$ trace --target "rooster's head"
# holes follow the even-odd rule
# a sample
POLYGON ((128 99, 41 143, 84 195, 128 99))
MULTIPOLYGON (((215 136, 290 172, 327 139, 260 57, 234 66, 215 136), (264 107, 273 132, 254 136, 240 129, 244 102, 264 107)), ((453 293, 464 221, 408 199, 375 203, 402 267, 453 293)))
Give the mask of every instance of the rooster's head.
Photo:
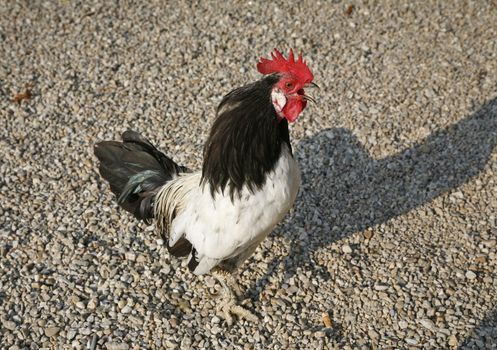
POLYGON ((290 49, 289 55, 287 60, 276 48, 271 55, 271 59, 261 58, 257 66, 258 71, 263 74, 277 74, 279 78, 277 82, 272 89, 271 94, 271 100, 276 112, 280 118, 285 118, 290 122, 294 122, 306 106, 308 101, 315 102, 311 97, 305 94, 304 88, 317 85, 312 82, 314 78, 312 73, 302 58, 302 53, 300 53, 296 61, 292 49, 290 49))

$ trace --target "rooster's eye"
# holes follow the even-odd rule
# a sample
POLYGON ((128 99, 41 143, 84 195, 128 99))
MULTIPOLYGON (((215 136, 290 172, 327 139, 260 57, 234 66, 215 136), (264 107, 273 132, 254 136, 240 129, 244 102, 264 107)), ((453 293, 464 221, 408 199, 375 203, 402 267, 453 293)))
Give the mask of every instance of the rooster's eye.
POLYGON ((285 85, 286 88, 289 89, 293 88, 293 84, 291 82, 287 82, 285 85))

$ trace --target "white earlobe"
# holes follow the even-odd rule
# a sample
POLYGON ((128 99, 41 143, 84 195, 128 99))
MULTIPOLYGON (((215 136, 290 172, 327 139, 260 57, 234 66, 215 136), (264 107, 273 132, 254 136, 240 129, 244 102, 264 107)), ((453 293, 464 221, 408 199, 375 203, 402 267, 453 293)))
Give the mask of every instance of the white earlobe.
POLYGON ((271 99, 274 107, 277 113, 280 114, 284 107, 287 101, 287 100, 284 94, 280 89, 276 88, 272 90, 271 95, 271 99))

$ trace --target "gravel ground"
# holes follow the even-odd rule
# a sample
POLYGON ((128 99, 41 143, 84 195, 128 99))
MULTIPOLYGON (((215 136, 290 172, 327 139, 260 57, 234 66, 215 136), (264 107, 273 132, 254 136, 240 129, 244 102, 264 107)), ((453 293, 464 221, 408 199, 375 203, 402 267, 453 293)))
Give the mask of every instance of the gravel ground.
POLYGON ((0 7, 0 336, 3 349, 85 348, 94 340, 98 349, 206 348, 211 349, 497 349, 497 74, 497 7, 495 1, 377 1, 272 3, 192 4, 153 1, 140 4, 62 0, 58 1, 4 1, 0 7), (259 77, 254 65, 260 55, 267 55, 273 47, 302 49, 322 89, 318 92, 319 105, 308 108, 292 129, 293 144, 303 172, 303 185, 294 210, 246 263, 238 278, 252 300, 248 306, 262 318, 259 324, 238 322, 230 328, 213 312, 218 288, 211 277, 195 277, 166 253, 164 243, 148 228, 117 208, 106 184, 98 177, 92 147, 97 140, 117 138, 127 127, 140 131, 178 161, 193 168, 200 167, 202 145, 222 94, 259 77), (330 318, 327 328, 323 321, 323 312, 330 318))

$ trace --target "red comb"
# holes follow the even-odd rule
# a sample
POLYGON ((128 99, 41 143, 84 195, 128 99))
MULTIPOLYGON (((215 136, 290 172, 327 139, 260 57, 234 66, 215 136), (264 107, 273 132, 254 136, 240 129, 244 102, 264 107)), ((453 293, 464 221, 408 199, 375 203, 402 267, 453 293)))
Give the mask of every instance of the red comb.
POLYGON ((263 74, 281 73, 285 73, 287 72, 291 73, 304 83, 310 83, 313 79, 313 75, 302 58, 302 53, 299 54, 297 61, 295 59, 292 48, 290 50, 288 58, 289 59, 285 59, 283 55, 276 49, 273 50, 275 51, 271 53, 272 60, 261 57, 259 62, 257 66, 258 71, 263 74))

